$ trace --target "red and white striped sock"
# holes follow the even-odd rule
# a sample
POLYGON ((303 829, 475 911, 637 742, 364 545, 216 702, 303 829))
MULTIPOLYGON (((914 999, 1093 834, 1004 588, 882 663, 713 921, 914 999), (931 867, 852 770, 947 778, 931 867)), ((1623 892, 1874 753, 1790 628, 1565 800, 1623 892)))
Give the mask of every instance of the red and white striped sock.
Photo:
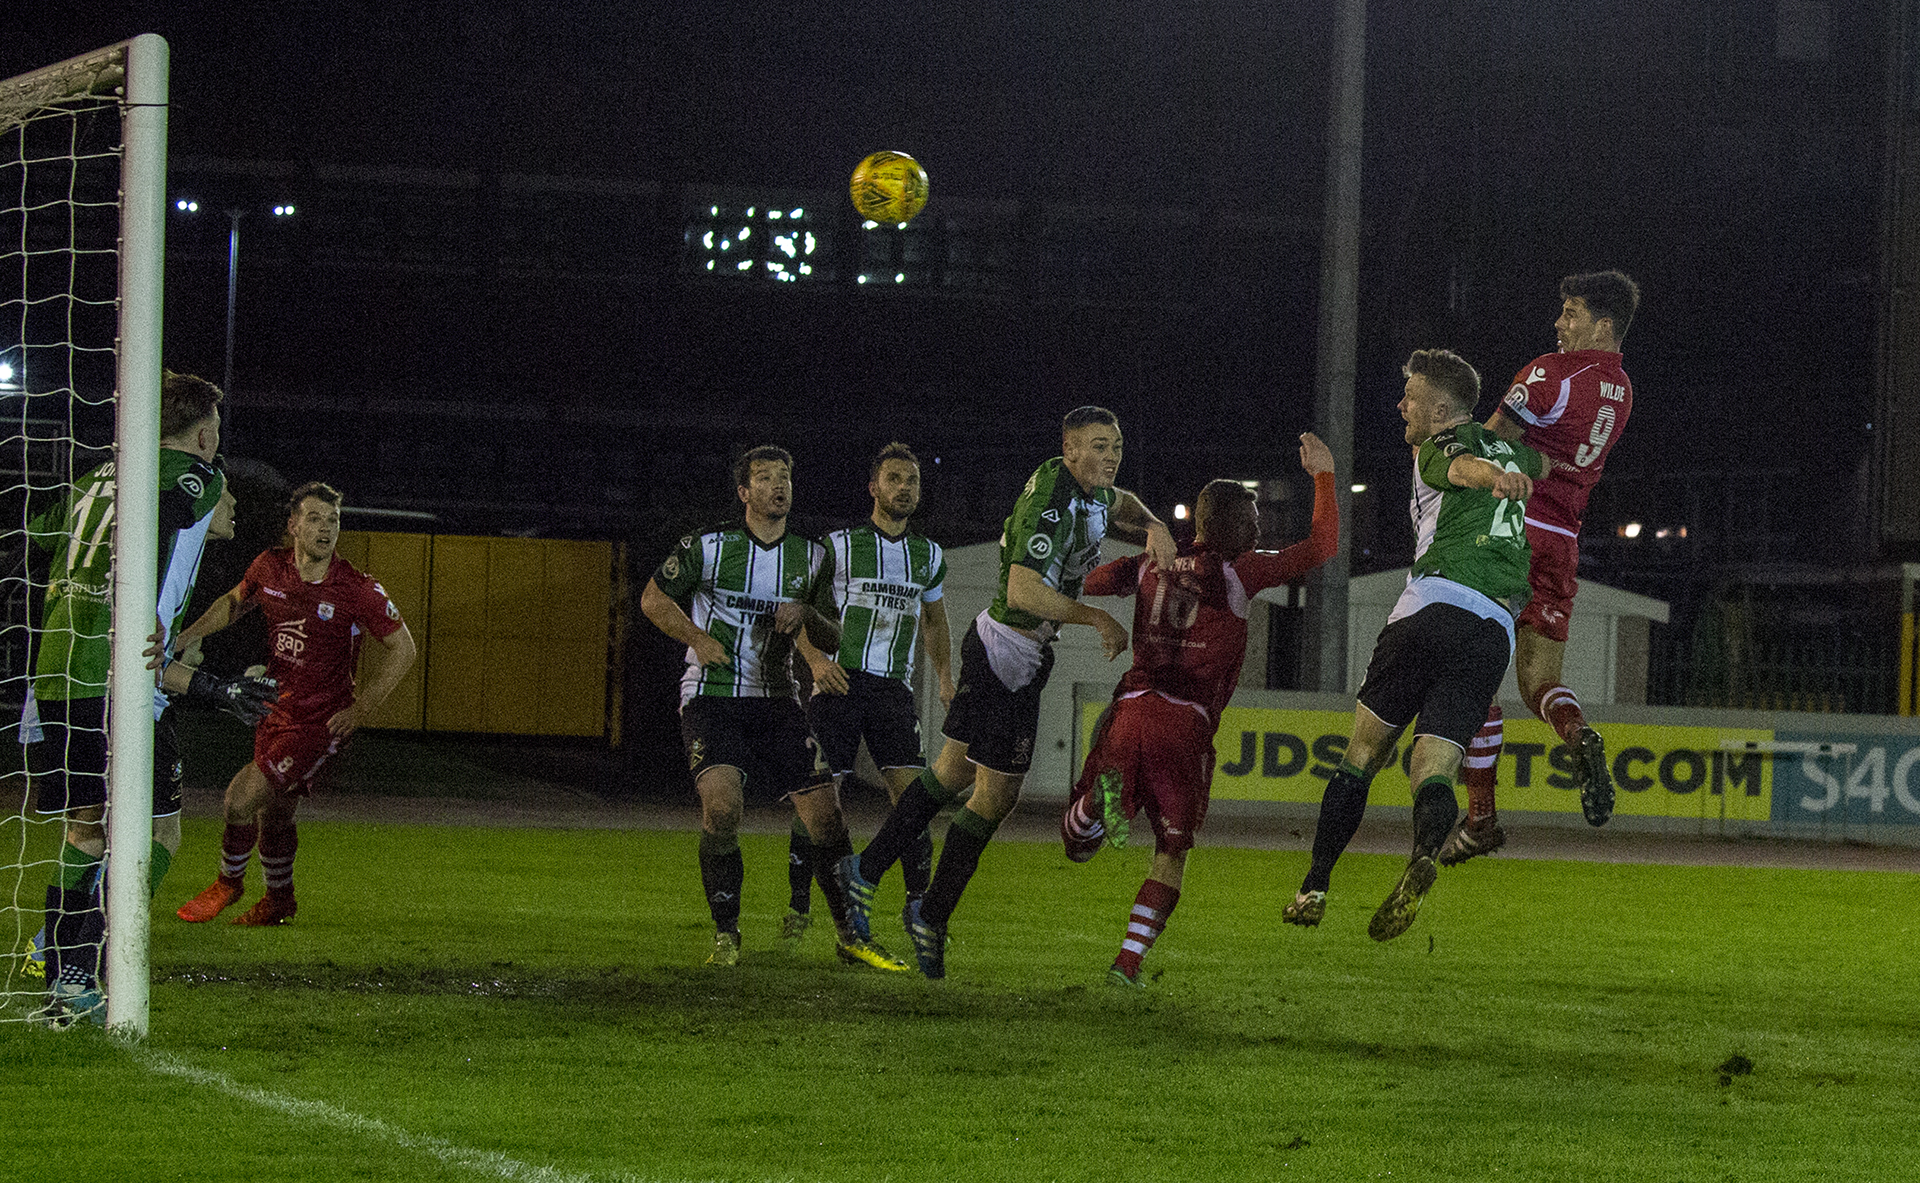
POLYGON ((1063 837, 1070 843, 1092 841, 1104 837, 1104 826, 1099 817, 1092 793, 1083 793, 1073 801, 1063 817, 1062 826, 1063 837))
POLYGON ((221 865, 220 878, 232 884, 239 884, 243 882, 246 870, 259 835, 259 826, 254 823, 237 824, 228 822, 223 829, 221 845, 221 865))
POLYGON ((293 821, 263 825, 260 843, 260 858, 269 895, 287 895, 293 892, 293 866, 298 847, 297 831, 293 821))
POLYGON ((1578 732, 1587 725, 1578 700, 1570 689, 1563 685, 1553 684, 1541 690, 1537 703, 1531 704, 1536 714, 1552 728, 1564 742, 1571 746, 1578 732))
POLYGON ((1126 936, 1113 966, 1132 978, 1138 976, 1142 959, 1151 948, 1163 930, 1179 898, 1179 890, 1153 879, 1147 879, 1138 893, 1129 918, 1126 936))
POLYGON ((1490 707, 1486 720, 1470 741, 1463 760, 1460 782, 1467 792, 1469 821, 1478 821, 1495 816, 1495 792, 1497 784, 1497 761, 1503 747, 1503 713, 1496 703, 1490 707))

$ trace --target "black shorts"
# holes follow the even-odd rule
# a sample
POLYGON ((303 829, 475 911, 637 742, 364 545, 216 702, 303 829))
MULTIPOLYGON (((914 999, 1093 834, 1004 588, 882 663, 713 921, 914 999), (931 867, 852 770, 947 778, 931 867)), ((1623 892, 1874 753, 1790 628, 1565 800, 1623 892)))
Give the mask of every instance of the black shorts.
POLYGON ((681 708, 681 730, 690 770, 696 782, 708 768, 730 766, 740 770, 748 800, 773 801, 802 789, 825 775, 804 714, 792 698, 695 696, 681 708))
POLYGON ((913 694, 903 680, 847 670, 848 692, 842 695, 815 692, 805 708, 827 769, 837 776, 852 772, 863 738, 878 768, 922 768, 926 764, 913 694))
MULTIPOLYGON (((37 701, 43 740, 28 745, 28 768, 35 791, 36 810, 47 814, 105 805, 107 798, 107 748, 104 721, 106 700, 103 696, 78 699, 37 701)), ((154 727, 152 815, 158 819, 181 812, 183 767, 172 711, 169 707, 154 727)))
POLYGON ((1380 634, 1357 699, 1382 722, 1397 728, 1418 717, 1417 734, 1438 736, 1465 749, 1487 716, 1487 704, 1495 699, 1511 658, 1511 644, 1504 625, 1448 603, 1429 604, 1410 616, 1390 623, 1380 634))
POLYGON ((968 745, 968 758, 978 766, 1009 775, 1024 776, 1031 766, 1042 694, 1055 659, 1051 645, 1044 646, 1040 665, 1031 681, 1019 690, 1009 690, 992 670, 976 624, 970 626, 962 642, 959 684, 942 731, 947 738, 968 745))

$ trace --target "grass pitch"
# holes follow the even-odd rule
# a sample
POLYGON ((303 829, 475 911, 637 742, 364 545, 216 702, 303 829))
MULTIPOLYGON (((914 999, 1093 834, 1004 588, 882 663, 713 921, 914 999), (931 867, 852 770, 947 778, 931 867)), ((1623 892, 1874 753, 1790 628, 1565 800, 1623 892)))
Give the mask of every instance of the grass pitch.
MULTIPOLYGON (((786 898, 783 839, 747 837, 746 959, 731 973, 700 967, 710 936, 689 833, 437 829, 340 823, 303 826, 297 920, 272 931, 178 923, 171 911, 209 878, 218 831, 197 822, 155 908, 153 1037, 132 1049, 93 1031, 53 1033, 0 1024, 0 1100, 23 1177, 58 1179, 1026 1180, 1459 1179, 1783 1180, 1920 1178, 1920 919, 1920 881, 1909 875, 1482 860, 1445 872, 1410 933, 1384 946, 1366 939, 1365 921, 1398 874, 1399 859, 1353 854, 1337 870, 1326 925, 1303 932, 1277 923, 1305 855, 1232 849, 1198 850, 1173 922, 1145 963, 1152 989, 1137 996, 1102 984, 1148 856, 1114 851, 1076 868, 1053 845, 996 842, 956 916, 945 984, 838 965, 824 918, 796 957, 780 953, 774 935, 786 898)), ((903 953, 897 872, 882 888, 875 933, 903 953)))

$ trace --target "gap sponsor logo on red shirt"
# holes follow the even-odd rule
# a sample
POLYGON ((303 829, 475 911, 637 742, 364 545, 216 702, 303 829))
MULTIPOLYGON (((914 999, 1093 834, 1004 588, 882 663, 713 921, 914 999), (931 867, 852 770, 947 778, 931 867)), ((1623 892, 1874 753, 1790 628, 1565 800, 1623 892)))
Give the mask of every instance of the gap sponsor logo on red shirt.
POLYGON ((276 656, 282 656, 298 662, 306 646, 305 627, 305 620, 295 620, 276 625, 273 630, 273 651, 276 656))

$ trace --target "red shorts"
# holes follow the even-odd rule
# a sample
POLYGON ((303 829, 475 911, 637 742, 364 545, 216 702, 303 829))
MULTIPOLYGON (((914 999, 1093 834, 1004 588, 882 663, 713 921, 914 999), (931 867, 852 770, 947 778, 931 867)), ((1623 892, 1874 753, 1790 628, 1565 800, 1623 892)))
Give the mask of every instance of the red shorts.
POLYGON ((1207 811, 1214 760, 1213 738, 1216 726, 1197 709, 1148 692, 1114 703, 1083 767, 1075 796, 1091 790, 1102 770, 1118 769, 1123 777, 1123 810, 1130 818, 1145 809, 1161 850, 1184 851, 1192 848, 1207 811))
POLYGON ((1531 599, 1516 621, 1516 625, 1528 627, 1546 639, 1564 643, 1568 637, 1568 624, 1577 588, 1578 538, 1544 528, 1529 520, 1526 531, 1532 554, 1529 575, 1531 599))
POLYGON ((277 791, 287 796, 298 797, 310 795, 316 776, 329 759, 338 752, 341 740, 330 732, 324 719, 314 722, 292 720, 276 712, 270 715, 256 730, 254 760, 277 791))

